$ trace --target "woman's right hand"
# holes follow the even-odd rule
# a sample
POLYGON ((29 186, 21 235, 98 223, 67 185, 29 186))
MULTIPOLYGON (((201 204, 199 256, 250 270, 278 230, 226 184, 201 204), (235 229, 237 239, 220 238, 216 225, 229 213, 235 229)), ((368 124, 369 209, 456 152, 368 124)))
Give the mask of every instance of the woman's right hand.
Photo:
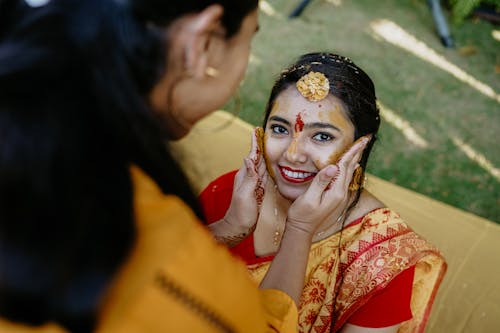
POLYGON ((322 169, 315 177, 307 191, 295 200, 288 210, 286 228, 291 228, 305 232, 313 236, 322 222, 333 215, 335 219, 339 218, 345 211, 350 203, 349 186, 355 169, 358 167, 363 151, 370 139, 368 135, 357 141, 342 157, 335 165, 330 165, 322 169))

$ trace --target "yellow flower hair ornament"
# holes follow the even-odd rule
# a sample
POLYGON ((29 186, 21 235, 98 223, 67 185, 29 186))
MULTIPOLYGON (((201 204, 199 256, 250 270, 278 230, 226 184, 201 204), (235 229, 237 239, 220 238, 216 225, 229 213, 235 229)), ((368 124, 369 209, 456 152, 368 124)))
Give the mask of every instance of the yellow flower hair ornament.
POLYGON ((307 74, 303 76, 296 82, 296 86, 299 92, 308 100, 312 102, 316 102, 321 100, 327 97, 330 89, 329 82, 328 78, 322 73, 312 71, 307 74))

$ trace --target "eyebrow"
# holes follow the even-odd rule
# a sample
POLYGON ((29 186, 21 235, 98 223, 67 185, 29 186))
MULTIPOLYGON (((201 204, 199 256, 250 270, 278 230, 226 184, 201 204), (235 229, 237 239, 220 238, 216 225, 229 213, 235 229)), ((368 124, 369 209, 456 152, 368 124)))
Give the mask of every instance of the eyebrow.
POLYGON ((315 122, 313 123, 309 123, 304 126, 306 128, 327 128, 332 129, 337 131, 342 132, 339 128, 333 125, 328 123, 315 122))
POLYGON ((271 116, 269 119, 269 121, 275 121, 283 123, 289 126, 291 126, 291 123, 287 120, 281 117, 277 116, 271 116))
MULTIPOLYGON (((333 125, 328 123, 319 122, 316 122, 312 123, 306 123, 304 127, 307 128, 325 128, 332 129, 337 131, 342 132, 339 128, 333 125)), ((271 116, 268 121, 274 121, 283 123, 290 127, 291 127, 292 124, 287 120, 281 117, 277 116, 271 116)))

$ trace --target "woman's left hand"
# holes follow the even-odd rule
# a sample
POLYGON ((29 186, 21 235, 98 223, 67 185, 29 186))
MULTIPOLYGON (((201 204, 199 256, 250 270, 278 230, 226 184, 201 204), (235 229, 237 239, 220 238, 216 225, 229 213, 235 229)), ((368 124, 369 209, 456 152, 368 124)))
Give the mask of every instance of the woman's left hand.
POLYGON ((253 229, 257 221, 261 205, 263 200, 265 184, 267 179, 267 172, 262 149, 259 143, 259 137, 262 129, 256 128, 253 133, 251 150, 249 154, 244 160, 244 166, 236 173, 231 202, 230 206, 224 218, 227 222, 236 227, 246 230, 253 229))
POLYGON ((216 239, 230 247, 235 246, 250 234, 254 229, 256 225, 264 195, 264 190, 267 178, 267 172, 259 137, 262 132, 262 128, 256 128, 253 133, 252 138, 252 144, 250 152, 244 160, 244 165, 240 168, 235 177, 232 196, 230 205, 223 219, 209 226, 216 239))

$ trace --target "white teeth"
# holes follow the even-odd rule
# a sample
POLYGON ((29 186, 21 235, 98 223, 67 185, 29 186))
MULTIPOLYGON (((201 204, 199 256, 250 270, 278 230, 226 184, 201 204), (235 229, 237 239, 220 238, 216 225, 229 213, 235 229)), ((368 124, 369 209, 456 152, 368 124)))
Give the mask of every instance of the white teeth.
POLYGON ((298 172, 290 171, 286 169, 283 169, 284 174, 289 177, 292 178, 299 179, 303 179, 309 177, 313 175, 313 173, 302 172, 298 172))

